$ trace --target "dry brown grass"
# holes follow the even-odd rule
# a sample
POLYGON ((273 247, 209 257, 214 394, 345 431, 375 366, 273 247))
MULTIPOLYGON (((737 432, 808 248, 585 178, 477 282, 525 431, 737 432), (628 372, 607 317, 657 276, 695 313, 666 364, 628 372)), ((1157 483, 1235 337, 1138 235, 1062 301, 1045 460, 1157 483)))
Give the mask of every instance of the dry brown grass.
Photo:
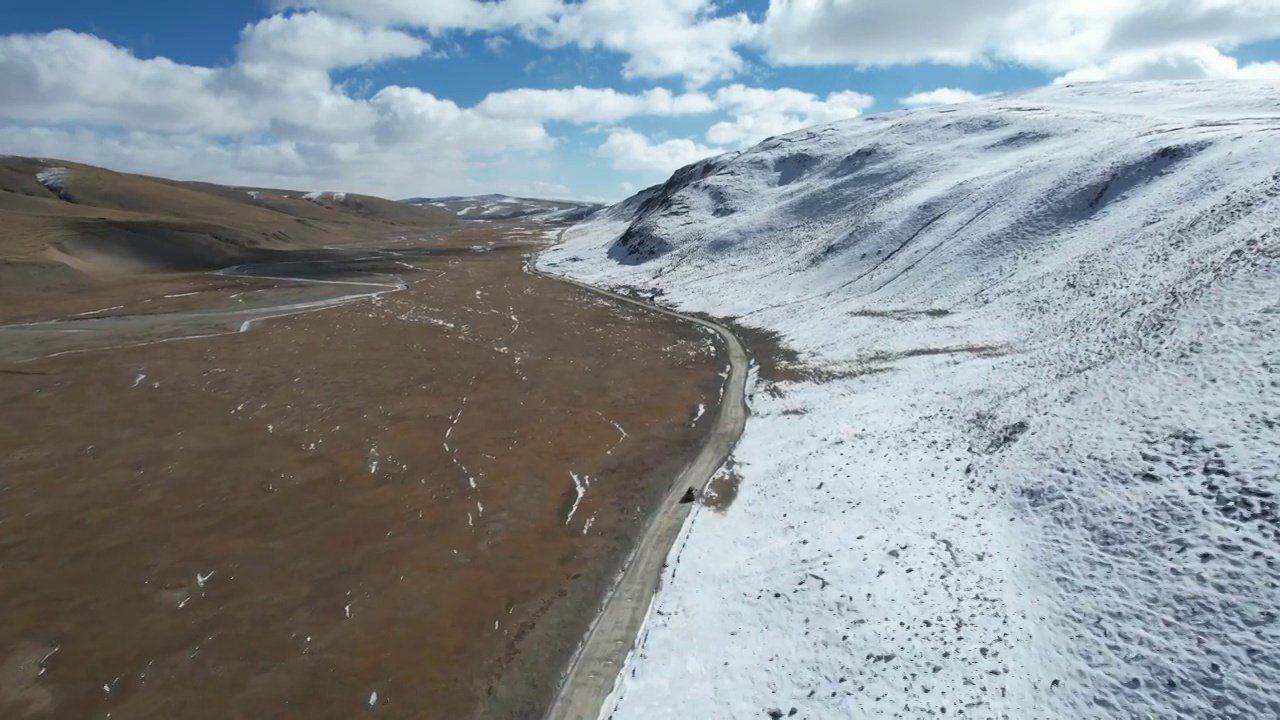
POLYGON ((704 506, 721 513, 725 513, 734 502, 738 494, 742 478, 735 462, 731 459, 712 478, 702 496, 701 501, 704 506))
MULTIPOLYGON (((81 249, 96 249, 95 256, 127 255, 129 269, 172 270, 233 257, 254 249, 286 249, 371 240, 387 235, 415 233, 427 228, 441 228, 454 222, 450 213, 434 208, 421 208, 365 196, 349 195, 340 204, 327 195, 320 203, 304 199, 301 192, 227 187, 204 183, 188 183, 117 172, 66 161, 13 157, 0 158, 0 261, 34 262, 46 258, 51 247, 76 257, 81 249), (35 177, 46 168, 67 168, 65 184, 58 192, 42 186, 35 177)), ((108 263, 104 270, 120 271, 108 263)))
POLYGON ((13 318, 12 308, 34 294, 88 292, 108 285, 135 282, 138 274, 206 269, 263 259, 272 252, 374 241, 393 236, 416 236, 445 228, 456 222, 450 213, 436 208, 422 208, 366 196, 348 195, 341 204, 328 195, 319 202, 308 201, 297 191, 238 188, 133 175, 66 161, 16 157, 0 157, 0 319, 13 318), (65 186, 56 192, 37 182, 37 174, 48 168, 67 168, 65 186))
MULTIPOLYGON (((246 333, 41 359, 0 368, 0 401, 9 424, 0 436, 0 528, 0 718, 306 718, 538 718, 611 580, 678 470, 696 451, 710 423, 689 427, 689 410, 719 394, 719 364, 697 329, 523 271, 523 256, 535 247, 499 236, 490 228, 461 228, 432 243, 433 250, 482 244, 493 250, 410 258, 413 268, 395 267, 410 287, 381 299, 267 322, 246 333), (566 520, 576 496, 570 472, 592 479, 571 523, 566 520)), ((146 276, 93 297, 123 314, 215 310, 248 288, 291 302, 295 287, 197 275, 146 276)))

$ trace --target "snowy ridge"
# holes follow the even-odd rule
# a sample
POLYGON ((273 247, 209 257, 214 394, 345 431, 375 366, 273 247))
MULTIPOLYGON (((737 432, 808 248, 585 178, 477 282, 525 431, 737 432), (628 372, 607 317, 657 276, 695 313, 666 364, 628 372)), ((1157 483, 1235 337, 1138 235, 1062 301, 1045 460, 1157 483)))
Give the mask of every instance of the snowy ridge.
POLYGON ((479 196, 456 196, 433 198, 410 198, 401 202, 426 207, 435 207, 454 212, 460 220, 483 222, 518 220, 541 224, 562 225, 581 221, 601 208, 599 204, 582 202, 510 197, 499 193, 479 196))
POLYGON ((622 677, 614 718, 795 716, 809 718, 943 716, 1030 718, 1280 716, 1280 152, 1280 84, 1260 82, 1057 86, 963 105, 842 122, 771 139, 744 153, 709 159, 572 229, 539 260, 539 268, 589 282, 659 293, 664 303, 775 331, 801 358, 789 375, 757 375, 751 390, 752 416, 735 455, 742 486, 726 513, 697 510, 675 574, 657 597, 646 637, 622 677))

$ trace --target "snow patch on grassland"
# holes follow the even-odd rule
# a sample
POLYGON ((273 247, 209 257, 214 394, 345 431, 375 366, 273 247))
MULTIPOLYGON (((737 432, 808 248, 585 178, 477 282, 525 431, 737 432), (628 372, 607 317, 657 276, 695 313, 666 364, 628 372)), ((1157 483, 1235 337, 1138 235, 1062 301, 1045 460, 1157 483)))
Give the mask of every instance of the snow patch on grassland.
POLYGON ((36 178, 39 183, 48 189, 56 192, 65 189, 67 180, 70 174, 70 169, 63 167, 48 167, 41 170, 36 174, 36 178))
POLYGON ((333 202, 340 204, 346 201, 346 192, 311 191, 303 195, 303 199, 318 203, 322 202, 327 194, 333 202))
POLYGON ((643 643, 622 679, 615 719, 670 716, 710 718, 764 717, 772 709, 809 718, 942 716, 1023 718, 1256 717, 1280 715, 1280 508, 1280 84, 1239 82, 1100 85, 1049 88, 951 108, 890 114, 814 128, 771 140, 744 153, 711 159, 567 232, 564 243, 539 257, 539 269, 603 285, 662 291, 660 301, 774 331, 800 354, 798 371, 751 388, 752 414, 735 455, 742 484, 726 513, 699 512, 677 566, 657 598, 643 643))

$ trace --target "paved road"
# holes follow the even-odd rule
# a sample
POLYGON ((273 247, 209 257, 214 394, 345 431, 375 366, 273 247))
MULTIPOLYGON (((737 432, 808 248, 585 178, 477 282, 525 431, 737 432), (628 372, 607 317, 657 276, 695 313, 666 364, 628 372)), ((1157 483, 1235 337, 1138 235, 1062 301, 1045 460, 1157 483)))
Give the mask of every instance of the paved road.
POLYGON ((571 283, 591 292, 709 328, 720 336, 728 352, 730 369, 711 436, 698 455, 679 475, 647 528, 620 579, 611 592, 573 660, 554 703, 547 715, 547 720, 597 720, 604 703, 614 687, 627 656, 633 648, 653 597, 659 586, 663 566, 692 506, 678 502, 688 487, 703 488, 725 462, 742 433, 746 420, 745 385, 748 361, 742 345, 728 329, 714 323, 661 308, 651 304, 561 277, 538 272, 530 261, 530 271, 548 278, 571 283))

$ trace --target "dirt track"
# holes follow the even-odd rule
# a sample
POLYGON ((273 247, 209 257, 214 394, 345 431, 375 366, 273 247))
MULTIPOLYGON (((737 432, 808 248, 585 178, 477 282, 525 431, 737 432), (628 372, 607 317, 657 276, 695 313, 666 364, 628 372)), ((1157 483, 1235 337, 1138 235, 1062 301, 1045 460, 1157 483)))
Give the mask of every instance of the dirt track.
MULTIPOLYGON (((246 333, 18 362, 19 351, 1 368, 0 503, 0 717, 352 718, 386 718, 534 717, 549 707, 559 677, 617 570, 678 471, 692 459, 708 432, 706 420, 690 426, 697 406, 718 396, 720 363, 705 333, 522 271, 522 259, 536 244, 505 241, 487 251, 413 259, 398 272, 407 290, 318 312, 271 320, 246 333)), ((195 276, 163 278, 166 314, 218 310, 237 293, 297 293, 272 281, 195 276)), ((66 310, 135 313, 151 294, 134 291, 66 310)), ((462 230, 435 246, 469 248, 501 240, 490 231, 462 230)), ((35 320, 29 307, 8 314, 35 320)))

